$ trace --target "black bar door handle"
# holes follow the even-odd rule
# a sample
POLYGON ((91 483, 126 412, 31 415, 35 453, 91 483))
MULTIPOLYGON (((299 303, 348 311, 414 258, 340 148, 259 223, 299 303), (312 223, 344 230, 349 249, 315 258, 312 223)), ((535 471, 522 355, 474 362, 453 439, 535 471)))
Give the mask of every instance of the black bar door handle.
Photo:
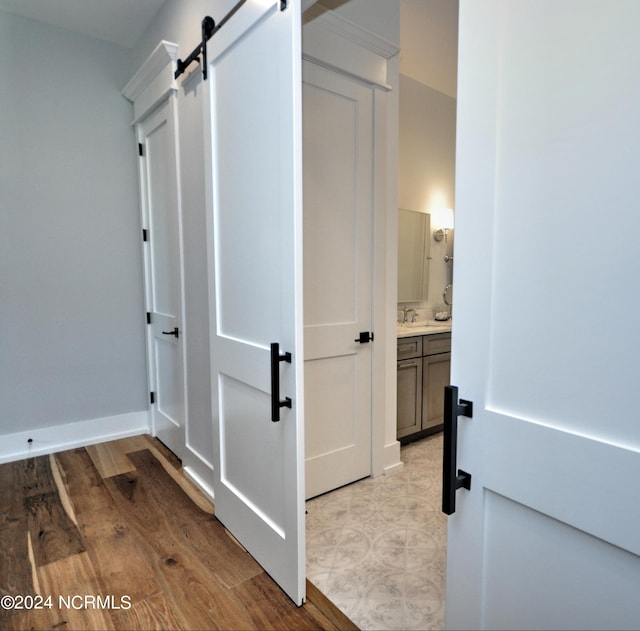
POLYGON ((369 332, 370 331, 364 331, 366 332, 361 332, 359 333, 359 337, 353 341, 359 343, 364 344, 369 343, 369 342, 374 340, 374 334, 369 332))
POLYGON ((174 331, 162 331, 162 334, 165 335, 171 335, 176 337, 177 339, 179 336, 179 331, 178 327, 176 327, 172 330, 174 331))
POLYGON ((283 402, 280 398, 280 390, 279 365, 282 360, 290 364, 292 360, 291 353, 287 352, 281 355, 279 349, 279 343, 271 343, 271 402, 272 422, 280 422, 280 408, 285 407, 292 408, 292 399, 286 396, 283 402))
POLYGON ((471 475, 459 469, 456 472, 457 448, 457 422, 460 415, 470 418, 473 416, 473 405, 472 401, 462 400, 458 401, 458 386, 445 386, 444 407, 443 467, 442 506, 442 511, 449 516, 455 512, 456 489, 463 488, 470 490, 471 486, 471 475))

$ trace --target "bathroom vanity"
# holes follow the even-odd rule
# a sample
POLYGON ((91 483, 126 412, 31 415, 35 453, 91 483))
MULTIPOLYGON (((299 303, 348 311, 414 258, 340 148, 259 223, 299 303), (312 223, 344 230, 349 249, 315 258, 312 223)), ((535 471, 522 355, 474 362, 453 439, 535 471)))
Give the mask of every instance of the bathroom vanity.
POLYGON ((450 372, 451 322, 431 322, 420 325, 399 325, 397 343, 397 438, 402 444, 441 430, 443 425, 443 399, 444 387, 449 384, 450 372))

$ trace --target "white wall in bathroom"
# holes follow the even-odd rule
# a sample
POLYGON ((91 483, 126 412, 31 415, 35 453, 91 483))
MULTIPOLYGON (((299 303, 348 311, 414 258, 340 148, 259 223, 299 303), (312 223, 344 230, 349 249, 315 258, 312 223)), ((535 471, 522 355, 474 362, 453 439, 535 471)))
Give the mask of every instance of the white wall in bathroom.
MULTIPOLYGON (((406 76, 400 75, 399 173, 398 196, 399 207, 432 214, 431 230, 438 229, 437 217, 433 212, 439 209, 454 208, 456 113, 456 99, 406 76)), ((427 310, 426 318, 432 318, 430 311, 442 302, 442 293, 447 284, 452 282, 452 263, 444 262, 445 255, 453 256, 453 231, 449 231, 448 242, 437 242, 430 236, 431 256, 429 279, 429 301, 414 306, 427 310)))

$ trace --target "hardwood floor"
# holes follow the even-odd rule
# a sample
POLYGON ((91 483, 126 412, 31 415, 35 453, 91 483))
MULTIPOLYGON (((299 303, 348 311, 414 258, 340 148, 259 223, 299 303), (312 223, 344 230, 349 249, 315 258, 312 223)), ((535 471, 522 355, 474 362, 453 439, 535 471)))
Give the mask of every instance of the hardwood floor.
POLYGON ((179 461, 159 442, 148 437, 136 437, 0 465, 0 628, 10 630, 45 629, 83 630, 262 629, 357 629, 310 584, 308 601, 298 609, 215 518, 213 504, 181 473, 179 461))

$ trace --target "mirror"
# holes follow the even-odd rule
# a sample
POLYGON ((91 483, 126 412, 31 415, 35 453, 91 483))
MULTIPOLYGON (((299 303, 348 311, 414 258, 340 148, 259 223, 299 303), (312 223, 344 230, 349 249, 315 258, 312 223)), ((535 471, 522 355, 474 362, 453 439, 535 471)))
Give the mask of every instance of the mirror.
POLYGON ((404 209, 399 209, 398 238, 398 302, 422 302, 428 300, 429 257, 430 238, 430 214, 404 209))
POLYGON ((448 306, 452 306, 453 302, 453 288, 452 284, 448 284, 445 288, 443 292, 443 297, 444 303, 448 306))

